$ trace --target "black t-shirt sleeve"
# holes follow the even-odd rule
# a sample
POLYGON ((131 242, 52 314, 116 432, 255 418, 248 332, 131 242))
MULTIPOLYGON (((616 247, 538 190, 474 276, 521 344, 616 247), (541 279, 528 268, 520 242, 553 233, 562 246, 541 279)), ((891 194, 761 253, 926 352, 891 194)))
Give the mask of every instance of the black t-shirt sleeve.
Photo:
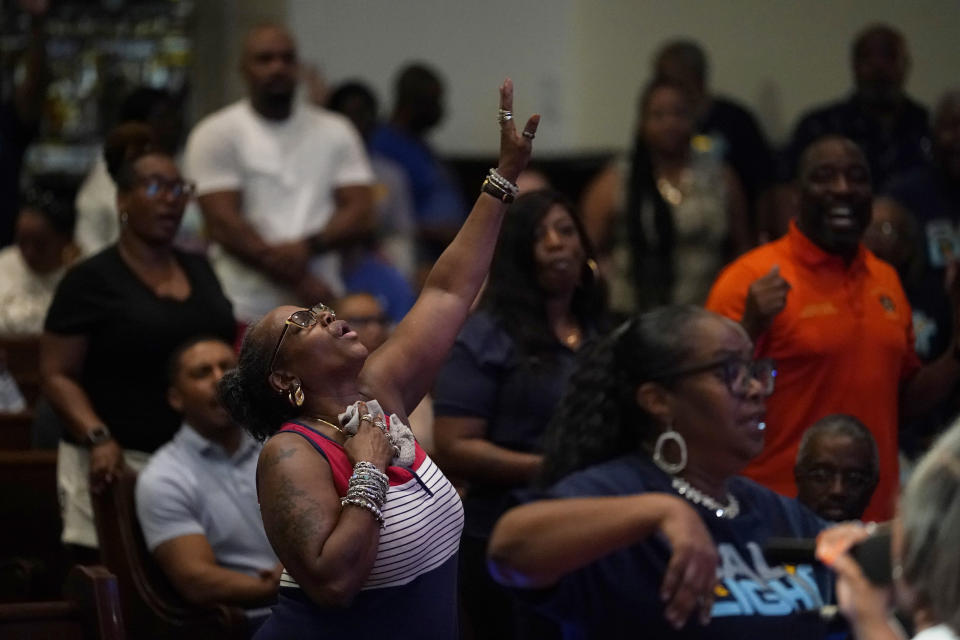
POLYGON ((236 324, 232 304, 223 292, 221 285, 208 260, 203 255, 182 253, 181 258, 182 263, 189 272, 191 280, 201 298, 210 307, 210 329, 213 334, 232 344, 236 336, 236 324))
POLYGON ((105 274, 100 273, 88 260, 77 265, 68 272, 61 281, 56 290, 45 320, 44 329, 52 333, 67 335, 79 335, 91 333, 94 328, 102 322, 107 309, 104 303, 104 288, 106 284, 105 274))

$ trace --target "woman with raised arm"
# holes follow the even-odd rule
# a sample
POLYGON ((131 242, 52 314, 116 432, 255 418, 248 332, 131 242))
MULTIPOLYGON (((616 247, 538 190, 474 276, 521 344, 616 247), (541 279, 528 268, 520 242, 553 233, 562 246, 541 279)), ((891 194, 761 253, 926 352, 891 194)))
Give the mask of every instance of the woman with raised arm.
POLYGON ((538 591, 534 599, 544 613, 562 624, 565 639, 625 637, 668 638, 792 638, 807 640, 824 637, 817 611, 829 597, 828 572, 811 564, 779 565, 766 563, 761 550, 770 537, 813 537, 824 523, 803 506, 736 474, 764 447, 764 399, 772 392, 775 372, 770 361, 752 361, 753 345, 740 325, 698 306, 662 307, 629 320, 595 346, 584 350, 545 441, 545 481, 555 483, 541 497, 508 511, 493 529, 489 549, 493 576, 508 586, 538 591))
POLYGON ((223 378, 220 391, 231 414, 255 436, 266 439, 258 470, 259 495, 265 531, 285 568, 279 601, 257 638, 299 637, 320 632, 359 638, 398 633, 429 638, 457 637, 456 554, 463 523, 462 505, 453 487, 414 440, 406 425, 407 415, 429 389, 469 311, 489 267, 506 206, 515 197, 515 179, 527 163, 540 116, 533 115, 519 133, 512 120, 513 86, 508 78, 500 89, 500 165, 491 171, 467 220, 434 266, 415 305, 386 342, 370 355, 351 329, 322 303, 309 310, 280 306, 250 328, 241 350, 238 369, 223 378))

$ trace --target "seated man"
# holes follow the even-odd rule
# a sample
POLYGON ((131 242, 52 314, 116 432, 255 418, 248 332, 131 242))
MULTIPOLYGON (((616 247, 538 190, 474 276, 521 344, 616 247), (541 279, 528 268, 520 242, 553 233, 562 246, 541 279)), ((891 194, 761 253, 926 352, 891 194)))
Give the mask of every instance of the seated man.
POLYGON ((183 426, 171 441, 156 452, 139 476, 136 489, 137 511, 147 546, 174 586, 187 601, 197 604, 221 603, 252 607, 270 602, 277 594, 281 569, 264 532, 256 493, 255 472, 261 445, 230 421, 218 400, 216 385, 226 370, 236 367, 236 357, 229 344, 214 338, 200 338, 186 342, 171 356, 169 398, 170 405, 184 416, 183 426))
POLYGON ((879 477, 879 462, 877 445, 870 431, 854 416, 843 414, 833 414, 820 419, 808 428, 804 434, 799 447, 794 473, 798 490, 797 499, 826 520, 839 521, 857 520, 861 518, 877 485, 879 477))

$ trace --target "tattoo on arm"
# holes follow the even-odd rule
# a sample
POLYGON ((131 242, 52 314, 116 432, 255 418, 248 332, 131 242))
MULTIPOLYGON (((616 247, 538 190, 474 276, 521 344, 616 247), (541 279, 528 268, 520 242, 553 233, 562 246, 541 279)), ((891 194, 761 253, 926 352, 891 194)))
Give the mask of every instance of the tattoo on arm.
POLYGON ((295 446, 290 448, 281 450, 273 456, 266 458, 263 463, 263 469, 271 469, 279 464, 283 460, 292 456, 296 451, 295 446))
POLYGON ((309 496, 308 492, 296 487, 288 477, 282 477, 277 491, 272 497, 272 503, 268 508, 272 517, 277 545, 295 556, 304 557, 303 553, 311 548, 311 542, 315 540, 323 521, 323 515, 319 502, 309 496))

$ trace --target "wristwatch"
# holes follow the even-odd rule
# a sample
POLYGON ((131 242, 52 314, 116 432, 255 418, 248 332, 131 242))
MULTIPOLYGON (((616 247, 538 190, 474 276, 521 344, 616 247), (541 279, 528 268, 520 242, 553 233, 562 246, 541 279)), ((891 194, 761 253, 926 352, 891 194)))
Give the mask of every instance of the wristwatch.
POLYGON ((112 439, 112 435, 108 428, 104 425, 99 425, 84 435, 84 443, 89 447, 95 446, 112 439))
POLYGON ((488 178, 483 181, 481 191, 490 195, 507 204, 512 203, 515 199, 514 195, 496 184, 488 178))

